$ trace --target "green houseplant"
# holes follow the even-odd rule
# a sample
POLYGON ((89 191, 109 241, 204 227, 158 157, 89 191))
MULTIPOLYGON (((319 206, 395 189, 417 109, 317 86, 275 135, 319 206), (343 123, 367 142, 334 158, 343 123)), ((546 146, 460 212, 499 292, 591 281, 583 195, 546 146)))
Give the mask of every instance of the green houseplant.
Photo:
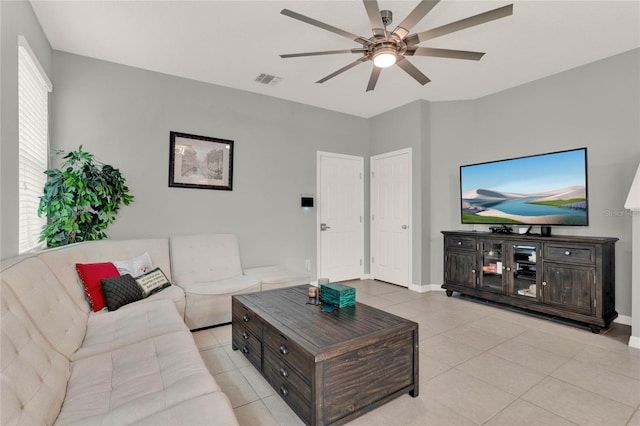
MULTIPOLYGON (((132 202, 134 197, 130 193, 119 170, 109 165, 98 162, 91 153, 82 151, 82 144, 78 150, 65 154, 59 169, 46 169, 47 181, 44 187, 44 195, 40 197, 38 216, 47 216, 47 222, 41 232, 40 241, 46 241, 49 247, 61 246, 77 242, 108 238, 104 230, 115 221, 116 215, 122 204, 127 205, 132 202)), ((63 155, 63 151, 58 151, 55 155, 63 155)))

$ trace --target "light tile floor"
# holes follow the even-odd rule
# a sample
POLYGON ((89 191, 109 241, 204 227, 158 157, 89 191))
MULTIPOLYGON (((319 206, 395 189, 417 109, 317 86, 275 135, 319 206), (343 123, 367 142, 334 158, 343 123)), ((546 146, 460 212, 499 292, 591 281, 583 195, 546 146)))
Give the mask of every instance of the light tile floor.
MULTIPOLYGON (((349 425, 593 425, 601 426, 628 425, 640 426, 640 350, 627 347, 631 327, 615 324, 597 336, 587 328, 580 328, 496 307, 487 303, 456 297, 449 298, 442 292, 416 293, 400 287, 370 280, 348 282, 357 290, 357 300, 419 323, 420 349, 420 392, 417 398, 404 395, 352 421, 349 425)), ((240 352, 231 350, 231 325, 194 332, 194 338, 211 373, 231 401, 241 426, 268 425, 299 425, 303 424, 240 352)))

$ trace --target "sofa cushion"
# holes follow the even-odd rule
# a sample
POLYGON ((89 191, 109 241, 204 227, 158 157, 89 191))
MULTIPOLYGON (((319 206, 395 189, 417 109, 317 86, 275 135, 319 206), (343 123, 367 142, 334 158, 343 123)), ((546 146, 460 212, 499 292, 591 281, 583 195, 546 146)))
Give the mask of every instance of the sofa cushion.
POLYGON ((191 330, 218 324, 226 323, 231 321, 231 295, 260 291, 261 287, 260 281, 257 277, 244 276, 241 276, 230 279, 212 282, 186 283, 182 284, 185 294, 186 305, 185 314, 185 322, 191 330))
POLYGON ((259 278, 261 282, 261 291, 264 291, 279 288, 307 284, 311 281, 309 276, 278 265, 274 265, 272 266, 268 266, 252 268, 244 270, 245 275, 259 278))
POLYGON ((239 249, 237 237, 232 234, 198 234, 200 235, 177 236, 171 237, 170 242, 174 284, 180 285, 185 282, 209 282, 227 279, 242 275, 239 249))
POLYGON ((104 296, 106 305, 109 311, 114 311, 125 305, 142 299, 143 297, 142 291, 137 282, 130 274, 127 274, 119 276, 101 280, 101 286, 104 296))
POLYGON ((72 356, 72 360, 84 358, 109 351, 164 334, 188 330, 184 322, 181 314, 179 314, 174 304, 170 300, 159 299, 146 303, 137 303, 125 306, 115 312, 103 312, 91 314, 88 319, 87 332, 81 348, 72 356))
POLYGON ((153 294, 158 292, 167 287, 171 286, 171 284, 163 273, 159 268, 155 269, 135 278, 135 279, 141 290, 143 298, 145 298, 153 294))
POLYGON ((78 279, 74 264, 81 263, 111 262, 115 260, 128 259, 145 252, 149 253, 155 267, 160 267, 168 278, 172 281, 171 263, 169 257, 169 240, 165 238, 158 238, 154 239, 124 240, 106 240, 82 242, 61 247, 49 249, 39 252, 37 256, 48 265, 78 307, 88 313, 91 309, 86 301, 84 290, 78 279))
POLYGON ((95 312, 102 310, 106 305, 104 296, 102 292, 101 283, 101 279, 116 277, 120 275, 114 264, 110 262, 100 262, 102 263, 84 264, 76 263, 75 266, 79 276, 84 286, 86 294, 92 307, 95 312))
POLYGON ((193 398, 221 390, 218 386, 206 367, 200 355, 190 332, 181 331, 166 334, 116 349, 110 352, 75 360, 67 388, 65 402, 55 424, 130 424, 193 398))
POLYGON ((67 381, 70 376, 70 364, 68 359, 54 349, 42 336, 19 303, 13 291, 3 282, 0 290, 1 296, 1 353, 0 424, 5 425, 13 424, 32 425, 52 424, 60 411, 65 394, 67 381))
POLYGON ((153 264, 150 256, 148 252, 147 252, 127 260, 119 260, 113 262, 116 267, 121 275, 129 274, 134 277, 136 277, 146 273, 153 269, 153 264))
POLYGON ((181 318, 184 318, 185 308, 185 304, 186 304, 184 292, 182 288, 176 285, 173 285, 162 290, 161 292, 155 293, 146 298, 140 300, 135 303, 123 306, 119 310, 123 310, 131 308, 134 309, 137 305, 160 300, 168 300, 173 302, 180 315, 181 318))
POLYGON ((170 425, 209 426, 214 424, 217 426, 237 426, 238 422, 234 414, 233 408, 227 396, 222 392, 214 392, 178 404, 140 420, 136 420, 136 425, 147 425, 151 426, 164 425, 170 425))
MULTIPOLYGON (((52 347, 68 358, 81 346, 86 331, 88 314, 81 310, 70 298, 65 289, 45 263, 36 256, 29 256, 5 268, 3 261, 2 279, 15 293, 20 303, 42 335, 52 347)), ((69 269, 73 270, 73 266, 69 265, 69 269)))

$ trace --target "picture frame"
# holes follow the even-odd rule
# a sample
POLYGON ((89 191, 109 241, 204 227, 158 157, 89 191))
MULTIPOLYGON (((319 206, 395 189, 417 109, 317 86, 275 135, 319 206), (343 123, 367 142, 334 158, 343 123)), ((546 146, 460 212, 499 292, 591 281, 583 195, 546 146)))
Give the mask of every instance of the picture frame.
POLYGON ((232 191, 233 167, 233 151, 234 141, 170 131, 170 140, 169 187, 191 188, 221 190, 232 191))

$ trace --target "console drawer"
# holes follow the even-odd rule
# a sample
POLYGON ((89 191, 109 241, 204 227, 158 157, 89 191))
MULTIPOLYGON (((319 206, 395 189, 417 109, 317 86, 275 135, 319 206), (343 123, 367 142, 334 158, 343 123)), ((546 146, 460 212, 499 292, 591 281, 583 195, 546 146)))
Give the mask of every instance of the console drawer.
POLYGON ((445 240, 446 249, 447 248, 451 249, 455 248, 467 250, 476 250, 476 239, 471 237, 446 236, 445 240))
POLYGON ((309 382, 307 381, 283 359, 281 354, 275 354, 270 349, 265 349, 264 354, 264 365, 263 372, 268 381, 276 391, 297 413, 302 418, 309 422, 311 413, 311 388, 309 382))
POLYGON ((586 245, 575 246, 563 244, 544 243, 543 259, 547 261, 560 261, 564 263, 573 263, 590 265, 595 263, 596 253, 595 247, 586 245))
POLYGON ((297 344, 283 334, 265 324, 263 337, 265 350, 268 349, 285 361, 303 376, 309 376, 312 372, 314 368, 314 359, 308 354, 297 344))
POLYGON ((232 308, 232 323, 242 324, 252 332, 256 336, 261 339, 262 333, 262 323, 259 317, 252 311, 245 306, 235 300, 232 300, 233 305, 232 308))

